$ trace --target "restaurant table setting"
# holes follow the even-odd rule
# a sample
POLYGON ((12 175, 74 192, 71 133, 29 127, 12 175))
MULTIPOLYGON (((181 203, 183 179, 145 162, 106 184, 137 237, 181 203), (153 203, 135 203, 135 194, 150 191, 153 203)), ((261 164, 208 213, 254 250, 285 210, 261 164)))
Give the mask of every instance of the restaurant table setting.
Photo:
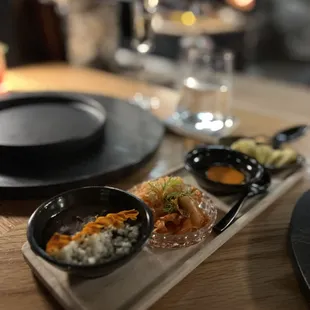
MULTIPOLYGON (((188 149, 182 165, 170 171, 162 169, 163 173, 150 174, 146 182, 136 182, 135 186, 120 189, 103 187, 108 182, 89 177, 84 188, 69 183, 64 187, 65 192, 55 190, 56 196, 46 193, 48 197, 39 206, 30 219, 27 234, 28 241, 22 248, 23 255, 38 279, 47 287, 49 292, 67 309, 100 309, 103 302, 108 309, 144 309, 148 308, 216 251, 283 195, 307 173, 307 166, 304 160, 297 161, 298 156, 304 156, 294 149, 294 140, 306 134, 308 126, 296 124, 291 127, 280 129, 268 136, 239 135, 220 138, 216 144, 201 143, 188 149), (92 236, 91 230, 99 228, 99 234, 109 234, 106 223, 118 223, 126 221, 125 227, 113 232, 123 239, 123 229, 134 229, 136 223, 139 229, 138 239, 134 239, 132 249, 114 261, 101 261, 84 265, 76 262, 66 263, 56 254, 64 248, 58 242, 69 242, 65 248, 81 241, 86 230, 92 236), (284 168, 278 171, 272 171, 272 166, 263 164, 268 156, 277 150, 281 151, 287 149, 295 151, 285 158, 280 157, 284 168), (165 204, 164 213, 158 215, 149 199, 150 189, 162 191, 165 187, 168 191, 161 196, 165 204), (180 202, 194 194, 198 196, 191 212, 180 202), (162 217, 177 216, 178 220, 171 223, 162 217), (196 227, 192 223, 197 215, 202 217, 202 222, 198 222, 196 227), (232 144, 237 142, 241 149, 233 149, 232 144), (279 141, 284 143, 275 145, 272 141, 279 141), (164 233, 159 230, 160 227, 169 231, 164 233), (121 291, 123 298, 116 298, 121 291), (269 146, 261 150, 260 146, 269 146), (132 203, 123 203, 129 199, 132 203), (148 228, 143 233, 142 227, 148 228), (234 140, 227 143, 228 138, 234 140), (82 269, 82 273, 74 271, 82 269), (134 281, 137 285, 130 285, 134 281)), ((130 99, 126 102, 105 97, 109 102, 99 100, 103 97, 64 92, 58 95, 81 100, 85 97, 102 103, 106 116, 103 132, 106 130, 113 106, 118 104, 127 112, 126 107, 138 113, 140 130, 147 129, 144 120, 153 119, 162 132, 164 128, 159 119, 151 115, 150 110, 142 109, 132 104, 130 99)), ((41 167, 41 176, 45 175, 49 169, 41 167)), ((23 99, 27 94, 12 95, 23 99)), ((6 171, 5 176, 15 178, 6 171)), ((34 191, 30 197, 37 197, 34 191)), ((273 162, 278 164, 279 157, 273 162)), ((67 156, 72 156, 69 150, 67 156)))
MULTIPOLYGON (((300 138, 307 137, 308 124, 302 120, 281 128, 267 136, 254 134, 242 127, 248 119, 234 109, 233 54, 229 51, 222 51, 190 48, 186 53, 178 82, 178 96, 172 112, 160 118, 157 111, 166 109, 161 100, 161 90, 149 96, 147 88, 108 74, 105 87, 100 73, 74 68, 72 78, 80 74, 83 86, 88 75, 98 79, 97 89, 91 80, 87 89, 71 87, 70 72, 53 91, 12 91, 2 96, 0 112, 0 194, 3 199, 19 199, 19 203, 39 199, 23 233, 22 254, 31 271, 63 308, 84 310, 115 309, 142 310, 150 308, 200 265, 208 264, 213 254, 244 230, 249 229, 252 222, 303 179, 310 176, 306 155, 293 144, 300 138), (167 161, 160 162, 162 168, 143 175, 142 170, 157 156, 162 156, 162 149, 171 157, 182 157, 182 162, 171 169, 167 169, 167 161), (108 90, 117 82, 116 92, 121 99, 111 98, 110 93, 104 94, 95 93, 103 87, 108 90), (133 182, 124 182, 135 173, 141 173, 141 177, 133 182), (173 145, 167 137, 171 136, 180 143, 173 145)), ((309 290, 305 243, 307 236, 307 192, 298 203, 292 217, 288 238, 293 265, 307 295, 309 290)), ((147 54, 153 45, 136 33, 135 47, 140 54, 147 54)), ((141 8, 141 1, 136 1, 136 14, 152 13, 154 8, 141 8)), ((253 119, 268 120, 268 116, 252 113, 253 119)), ((248 247, 257 246, 253 241, 248 247)), ((49 81, 52 70, 47 75, 49 81)))
MULTIPOLYGON (((151 233, 150 237, 149 246, 145 247, 137 256, 121 268, 106 276, 92 280, 85 280, 74 277, 73 268, 63 271, 58 269, 54 262, 50 263, 42 254, 46 243, 42 243, 39 254, 33 244, 33 232, 36 228, 35 224, 37 213, 42 214, 49 212, 58 216, 74 204, 74 196, 70 199, 65 196, 70 196, 70 192, 62 194, 62 203, 54 211, 50 202, 43 203, 30 220, 28 231, 28 240, 30 244, 26 243, 22 250, 26 260, 34 271, 57 299, 67 309, 99 309, 104 302, 107 309, 146 309, 209 256, 253 219, 266 209, 273 202, 284 193, 303 176, 304 172, 299 170, 290 174, 284 174, 273 179, 271 184, 267 181, 268 192, 257 199, 252 199, 239 211, 237 219, 223 225, 218 223, 215 233, 211 233, 212 227, 215 223, 216 213, 221 224, 221 218, 225 219, 225 215, 229 214, 232 204, 236 202, 236 198, 232 196, 221 198, 206 192, 207 202, 206 206, 211 224, 201 235, 198 229, 191 237, 187 236, 185 240, 181 239, 182 235, 176 235, 176 239, 169 240, 173 235, 163 235, 164 239, 160 238, 151 233), (117 294, 122 294, 122 299, 116 298, 117 294), (59 207, 63 208, 62 212, 57 211, 59 207), (129 284, 133 282, 137 283, 133 286, 129 284)), ((197 185, 195 176, 182 167, 169 173, 170 177, 181 177, 185 183, 200 189, 204 188, 197 185)), ((99 213, 100 207, 95 213, 88 208, 88 212, 83 212, 85 216, 93 216, 99 213)), ((103 198, 101 204, 105 211, 111 200, 103 198)), ((89 271, 83 274, 87 277, 92 277, 91 267, 97 268, 97 265, 89 266, 89 271)), ((94 204, 94 198, 89 202, 85 197, 82 203, 88 206, 94 204)), ((54 197, 52 204, 59 205, 58 197, 54 197)), ((256 176, 263 173, 264 168, 260 166, 256 176)), ((260 164, 252 162, 253 167, 260 164)), ((213 163, 218 163, 215 157, 213 163)), ((137 208, 133 203, 132 207, 137 208)))
MULTIPOLYGON (((108 265, 112 262, 93 264, 74 263, 70 264, 61 262, 66 255, 55 256, 48 251, 49 242, 59 251, 66 249, 71 245, 61 246, 60 239, 68 236, 69 230, 61 227, 76 226, 75 215, 86 225, 70 233, 74 237, 91 224, 86 218, 97 218, 94 223, 101 223, 99 219, 111 216, 108 212, 124 210, 124 206, 138 210, 134 203, 128 205, 122 202, 122 198, 116 199, 120 192, 111 196, 104 193, 108 188, 87 187, 63 193, 42 204, 30 219, 28 230, 28 242, 24 245, 22 250, 26 260, 30 266, 61 304, 67 309, 99 309, 104 302, 107 309, 146 309, 251 221, 260 214, 304 176, 303 164, 293 169, 285 169, 271 176, 269 171, 254 158, 225 146, 214 146, 200 145, 188 153, 185 159, 185 165, 171 171, 159 178, 139 184, 127 192, 131 200, 135 195, 144 201, 143 208, 153 211, 150 215, 154 224, 154 230, 142 235, 149 240, 146 247, 138 249, 140 253, 122 267, 106 274, 100 272, 102 266, 108 265), (187 215, 192 225, 183 232, 187 224, 179 220, 165 219, 178 213, 166 209, 176 198, 181 216, 183 208, 180 199, 190 197, 190 201, 196 201, 192 194, 195 190, 204 195, 197 206, 207 219, 201 228, 195 228, 191 214, 187 215), (78 210, 70 216, 66 212, 77 207, 77 203, 82 212, 78 210), (157 212, 161 201, 164 205, 161 217, 157 212), (191 190, 181 190, 183 182, 191 190), (80 278, 81 274, 85 278, 97 277, 93 281, 80 278), (54 240, 55 233, 63 235, 54 240), (122 294, 122 299, 116 298, 116 294, 122 294), (91 195, 79 193, 93 191, 91 195), (181 225, 179 234, 175 231, 181 225), (129 285, 133 280, 137 284, 129 285), (150 199, 155 199, 154 205, 150 199), (97 209, 92 209, 94 204, 97 209)), ((122 257, 114 260, 116 266, 123 266, 122 257)), ((142 225, 147 225, 142 214, 142 225)))
MULTIPOLYGON (((181 166, 125 190, 103 186, 117 180, 138 169, 156 152, 163 138, 165 123, 152 115, 152 104, 147 104, 144 97, 124 101, 88 93, 56 92, 12 93, 2 97, 2 108, 0 112, 5 120, 0 124, 7 129, 1 132, 0 140, 4 158, 1 163, 1 196, 22 199, 46 196, 53 197, 40 204, 28 222, 27 241, 22 248, 23 255, 32 270, 62 306, 68 309, 100 309, 104 303, 106 309, 146 309, 154 303, 285 193, 304 176, 306 164, 303 156, 290 147, 289 143, 305 135, 308 125, 298 125, 278 131, 271 138, 260 136, 254 137, 221 135, 212 143, 202 143, 208 140, 208 136, 188 151, 181 166), (122 295, 122 299, 117 298, 118 293, 122 295)), ((232 98, 230 94, 221 99, 221 112, 214 96, 209 101, 182 94, 174 112, 180 115, 203 115, 212 116, 199 121, 207 123, 230 121, 232 98)), ((223 84, 226 90, 230 84, 223 84)))
MULTIPOLYGON (((20 119, 26 139, 11 139, 11 144, 1 143, 6 154, 2 169, 2 194, 23 198, 43 196, 54 196, 41 204, 31 217, 28 224, 27 241, 22 248, 22 252, 29 266, 60 304, 67 309, 100 309, 104 302, 107 309, 145 309, 149 307, 237 233, 265 210, 303 177, 305 172, 305 161, 303 156, 286 145, 306 134, 307 126, 301 125, 283 129, 270 138, 264 137, 229 136, 218 139, 216 144, 200 143, 187 152, 182 165, 170 171, 124 190, 102 186, 121 178, 137 169, 158 149, 164 133, 164 123, 151 114, 152 106, 145 103, 145 98, 122 101, 103 96, 68 92, 9 93, 3 100, 2 112, 7 114, 7 121, 20 119), (35 118, 44 120, 35 126, 42 126, 42 130, 35 130, 36 136, 28 130, 35 118), (57 135, 45 135, 44 126, 55 131, 57 135), (57 118, 57 114, 63 111, 65 116, 57 118), (66 108, 74 110, 66 116, 66 108), (122 294, 122 299, 116 298, 117 294, 122 294), (271 156, 271 162, 265 162, 271 156), (137 285, 130 285, 133 280, 137 285)), ((222 119, 223 115, 217 114, 208 105, 208 101, 201 101, 198 109, 205 108, 208 113, 222 119)), ((7 135, 17 129, 15 125, 9 130, 3 133, 2 140, 8 142, 7 135)), ((196 100, 189 99, 186 106, 189 112, 196 100)), ((176 113, 180 113, 183 100, 182 95, 176 113)))

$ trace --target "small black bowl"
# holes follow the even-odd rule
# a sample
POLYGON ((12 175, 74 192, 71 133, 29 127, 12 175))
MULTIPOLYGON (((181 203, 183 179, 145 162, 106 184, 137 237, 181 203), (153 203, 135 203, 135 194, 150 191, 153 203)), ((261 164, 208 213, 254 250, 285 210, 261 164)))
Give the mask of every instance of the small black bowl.
POLYGON ((264 167, 258 163, 255 159, 248 156, 242 153, 232 150, 228 147, 216 145, 212 145, 210 146, 199 146, 188 153, 185 158, 185 168, 193 175, 200 186, 209 192, 218 195, 230 195, 239 193, 248 190, 249 185, 261 179, 264 173, 264 167), (213 181, 207 178, 206 171, 213 166, 230 166, 242 172, 245 176, 245 182, 241 184, 225 184, 213 181))
POLYGON ((115 188, 95 186, 93 187, 84 187, 68 191, 54 197, 40 205, 30 218, 28 224, 27 235, 28 241, 34 253, 55 266, 74 275, 92 278, 107 275, 123 265, 133 258, 136 254, 140 252, 153 231, 153 217, 151 211, 144 202, 127 192, 115 188), (50 256, 45 251, 46 245, 51 236, 56 232, 71 234, 81 230, 84 224, 92 218, 98 215, 103 216, 109 213, 114 213, 135 208, 139 213, 138 217, 135 223, 140 224, 140 233, 138 241, 134 245, 130 254, 110 262, 91 265, 81 265, 69 264, 58 261, 50 256))

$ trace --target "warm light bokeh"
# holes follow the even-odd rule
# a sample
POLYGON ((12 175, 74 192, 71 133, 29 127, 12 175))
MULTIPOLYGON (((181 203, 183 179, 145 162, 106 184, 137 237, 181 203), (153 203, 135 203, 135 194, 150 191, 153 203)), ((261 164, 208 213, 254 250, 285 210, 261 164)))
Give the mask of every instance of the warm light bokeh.
POLYGON ((255 8, 256 0, 226 0, 227 3, 233 7, 237 9, 245 11, 249 11, 255 8))
POLYGON ((181 19, 182 24, 187 25, 185 26, 190 26, 195 24, 196 20, 196 18, 193 12, 188 11, 183 13, 182 12, 181 19))

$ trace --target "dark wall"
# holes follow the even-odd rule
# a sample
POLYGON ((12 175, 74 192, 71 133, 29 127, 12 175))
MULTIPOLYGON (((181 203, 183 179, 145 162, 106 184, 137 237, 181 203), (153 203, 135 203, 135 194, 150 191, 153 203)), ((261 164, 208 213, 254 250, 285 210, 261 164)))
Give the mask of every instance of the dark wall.
MULTIPOLYGON (((43 5, 37 0, 0 0, 0 40, 9 44, 8 65, 13 66, 53 60, 65 60, 64 35, 61 29, 61 20, 55 13, 52 5, 43 5)), ((177 59, 179 52, 179 38, 171 36, 157 35, 155 42, 155 47, 154 54, 166 57, 172 59, 177 59)), ((121 28, 122 35, 121 46, 126 47, 130 47, 131 32, 131 15, 129 2, 123 2, 121 5, 121 15, 120 17, 122 29, 121 28)), ((242 50, 243 34, 239 34, 234 36, 217 36, 213 38, 219 46, 232 48, 238 52, 238 60, 242 54, 242 50)))
POLYGON ((42 5, 39 0, 0 0, 0 41, 3 41, 9 45, 9 52, 7 56, 8 67, 51 60, 64 60, 65 54, 61 28, 61 24, 55 13, 52 5, 42 5))
POLYGON ((18 55, 16 47, 16 43, 14 40, 13 32, 12 13, 13 11, 12 0, 0 0, 0 41, 4 42, 9 45, 10 49, 8 54, 7 57, 8 66, 13 66, 17 64, 18 62, 18 55))

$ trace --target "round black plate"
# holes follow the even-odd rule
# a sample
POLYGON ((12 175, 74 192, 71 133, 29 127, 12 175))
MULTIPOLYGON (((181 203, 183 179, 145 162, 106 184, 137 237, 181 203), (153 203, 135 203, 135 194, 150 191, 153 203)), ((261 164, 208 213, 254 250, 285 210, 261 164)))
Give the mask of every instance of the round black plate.
POLYGON ((18 161, 14 158, 9 161, 0 161, 0 198, 18 199, 47 196, 80 186, 109 184, 133 172, 155 153, 163 137, 164 127, 160 121, 150 113, 138 107, 127 102, 98 95, 86 95, 101 103, 106 110, 108 115, 101 140, 91 145, 86 152, 77 152, 71 156, 67 156, 60 160, 44 159, 24 160, 19 156, 18 161))
POLYGON ((106 112, 102 105, 92 98, 79 95, 53 93, 49 92, 32 93, 15 94, 4 98, 0 103, 0 150, 1 154, 10 156, 15 154, 19 154, 35 156, 44 154, 51 155, 76 152, 87 146, 102 135, 104 125, 106 118, 106 112))
POLYGON ((310 201, 310 191, 307 191, 301 196, 297 202, 295 207, 291 218, 288 236, 288 246, 290 251, 290 255, 291 261, 293 266, 303 294, 307 299, 310 304, 310 267, 309 263, 310 251, 310 228, 309 224, 310 218, 310 211, 309 207, 310 201))

